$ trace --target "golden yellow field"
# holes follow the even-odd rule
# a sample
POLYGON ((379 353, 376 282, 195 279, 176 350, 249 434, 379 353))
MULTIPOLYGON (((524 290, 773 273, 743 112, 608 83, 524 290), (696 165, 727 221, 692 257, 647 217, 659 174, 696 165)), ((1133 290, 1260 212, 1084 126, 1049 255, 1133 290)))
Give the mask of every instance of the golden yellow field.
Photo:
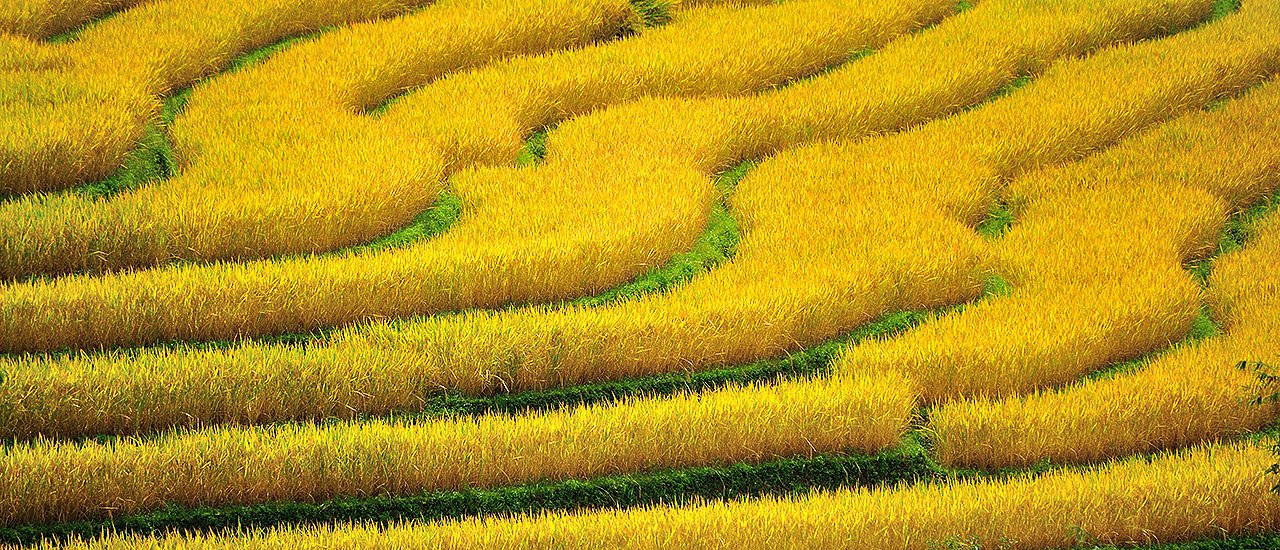
POLYGON ((0 269, 0 546, 56 548, 428 547, 471 548, 912 548, 1280 548, 1280 306, 1280 78, 1280 1, 1254 0, 0 0, 0 269))

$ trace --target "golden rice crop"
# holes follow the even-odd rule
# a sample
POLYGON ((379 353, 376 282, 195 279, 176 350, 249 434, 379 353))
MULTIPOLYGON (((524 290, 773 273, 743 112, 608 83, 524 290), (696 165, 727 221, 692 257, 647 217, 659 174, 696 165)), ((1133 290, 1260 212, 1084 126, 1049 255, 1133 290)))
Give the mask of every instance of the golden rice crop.
MULTIPOLYGON (((751 287, 741 278, 751 273, 735 270, 709 275, 668 299, 659 296, 643 299, 628 308, 551 310, 527 309, 508 314, 478 312, 440 318, 404 328, 356 332, 338 337, 332 344, 303 347, 249 344, 226 350, 154 350, 137 353, 117 352, 54 359, 18 359, 5 366, 4 400, 14 405, 0 411, 6 433, 20 435, 150 431, 177 423, 263 422, 289 418, 341 417, 419 407, 423 398, 446 386, 476 393, 546 387, 774 356, 798 344, 814 343, 900 307, 929 307, 972 299, 980 287, 974 259, 981 240, 948 218, 893 205, 893 193, 889 196, 828 222, 828 233, 846 243, 876 237, 874 245, 837 251, 832 267, 791 273, 784 288, 751 287), (885 258, 859 271, 841 272, 865 253, 885 258), (925 258, 891 251, 906 246, 931 254, 925 258), (885 225, 878 215, 893 212, 902 222, 885 225), (722 288, 733 288, 734 295, 715 295, 722 288), (107 392, 84 394, 87 385, 107 392)), ((784 182, 788 174, 778 171, 770 181, 784 182)))
MULTIPOLYGON (((1115 189, 1110 193, 1033 204, 1024 208, 1015 226, 994 246, 991 269, 1011 282, 1014 292, 922 325, 902 337, 855 346, 842 357, 839 369, 901 369, 920 384, 928 402, 972 395, 1008 395, 1065 384, 1092 370, 1167 346, 1187 334, 1200 308, 1199 290, 1180 265, 1211 248, 1228 211, 1219 198, 1189 189, 1175 202, 1160 194, 1115 189)), ((970 147, 996 164, 1000 173, 1015 175, 1023 168, 1081 156, 1118 140, 1130 130, 1244 88, 1259 75, 1274 75, 1279 67, 1274 46, 1244 45, 1242 37, 1220 34, 1213 42, 1242 54, 1239 74, 1204 56, 1210 44, 1188 50, 1178 61, 1199 67, 1218 67, 1201 73, 1182 90, 1151 88, 1140 100, 1148 103, 1119 111, 1045 94, 1035 109, 1001 101, 974 114, 984 122, 975 124, 960 118, 940 124, 938 131, 956 133, 958 147, 970 147)), ((998 188, 980 189, 959 187, 963 193, 953 211, 968 219, 979 219, 983 212, 966 195, 1000 192, 998 188)), ((1275 26, 1276 9, 1263 4, 1245 4, 1242 23, 1275 26), (1245 23, 1250 12, 1260 19, 1245 23)), ((1100 96, 1116 93, 1108 90, 1157 79, 1152 72, 1121 82, 1100 78, 1089 85, 1100 96)), ((1230 20, 1184 36, 1195 41, 1224 31, 1230 20)), ((1072 77, 1072 66, 1065 63, 1044 78, 1072 77)), ((1117 58, 1106 52, 1095 55, 1099 67, 1117 58)), ((1155 62, 1138 71, 1159 71, 1155 62)), ((1116 177, 1110 173, 1096 175, 1103 180, 1116 177)))
POLYGON ((1047 460, 1053 463, 1088 462, 1223 439, 1262 429, 1275 420, 1277 409, 1271 405, 1256 405, 1251 400, 1274 388, 1259 386, 1252 371, 1238 369, 1235 363, 1250 356, 1273 361, 1280 356, 1275 345, 1269 354, 1257 355, 1229 337, 1195 346, 1179 346, 1135 372, 1050 392, 1041 392, 994 401, 986 398, 965 399, 932 410, 928 427, 936 436, 935 454, 946 465, 991 468, 1021 466, 1047 460))
MULTIPOLYGON (((1052 68, 1039 82, 988 108, 1005 105, 994 118, 981 109, 907 134, 855 144, 826 145, 778 154, 740 184, 732 203, 744 222, 744 237, 734 261, 671 292, 605 308, 532 309, 473 313, 349 331, 334 336, 329 343, 299 347, 252 343, 221 350, 156 350, 77 357, 19 359, 4 368, 10 375, 0 391, 8 404, 4 433, 18 435, 148 431, 177 424, 342 416, 418 407, 422 396, 449 387, 476 394, 531 389, 740 362, 778 355, 836 336, 887 312, 959 303, 979 294, 985 243, 972 229, 940 210, 954 210, 960 196, 979 204, 962 206, 968 212, 990 202, 1000 184, 994 169, 971 150, 1000 150, 996 143, 950 142, 946 136, 968 139, 987 119, 1003 125, 1009 113, 1026 111, 1024 126, 1044 128, 1057 142, 1037 136, 1038 141, 1074 150, 1084 142, 1095 147, 1177 111, 1166 100, 1183 94, 1182 110, 1261 77, 1256 62, 1277 30, 1265 5, 1249 4, 1243 13, 1181 36, 1099 54, 1099 63, 1071 62, 1063 73, 1052 68), (1033 113, 1041 104, 1063 102, 1087 107, 1078 133, 1058 122, 1038 122, 1033 113), (1143 83, 1095 95, 1090 84, 1103 77, 1120 80, 1143 83), (1236 41, 1235 33, 1253 37, 1258 46, 1233 50, 1207 46, 1236 41)), ((613 116, 646 121, 655 132, 665 128, 657 120, 682 121, 670 107, 676 100, 650 100, 570 122, 561 137, 613 116), (663 116, 634 117, 649 108, 663 116)), ((662 142, 683 151, 676 137, 709 144, 713 138, 689 130, 629 144, 662 142)), ((991 140, 1029 140, 1022 128, 991 140)), ((387 280, 405 281, 404 270, 387 280)))
POLYGON ((1016 286, 1009 295, 990 298, 956 313, 946 314, 899 337, 856 345, 841 357, 840 368, 863 370, 901 370, 919 382, 926 401, 935 402, 975 395, 1006 396, 1066 384, 1094 370, 1165 347, 1188 333, 1201 308, 1200 290, 1181 263, 1212 244, 1228 213, 1223 202, 1198 190, 1170 188, 1148 193, 1117 185, 1106 192, 1049 201, 1027 208, 1009 233, 995 247, 993 266, 1016 286))
POLYGON ((889 340, 876 340, 854 346, 843 353, 837 368, 858 371, 898 370, 919 381, 926 402, 937 403, 968 396, 1007 396, 1070 383, 1085 374, 1114 363, 1130 359, 1146 351, 1163 348, 1187 333, 1200 310, 1198 289, 1183 272, 1158 269, 1153 273, 1123 277, 1100 284, 1061 285, 1045 291, 1017 291, 1007 296, 991 298, 965 308, 961 313, 940 315, 906 334, 889 340))
MULTIPOLYGON (((1246 321, 1229 329, 1227 335, 1198 344, 1177 346, 1137 370, 1053 391, 997 400, 982 397, 962 400, 933 409, 928 426, 936 438, 935 452, 944 464, 986 467, 999 467, 1023 465, 1046 459, 1056 462, 1090 461, 1225 438, 1259 429, 1276 420, 1276 406, 1253 403, 1253 399, 1277 389, 1260 385, 1253 371, 1236 368, 1240 361, 1280 363, 1280 324, 1280 301, 1272 295, 1268 301, 1258 298, 1240 306, 1251 313, 1246 321)), ((1259 257, 1258 265, 1274 266, 1280 247, 1273 244, 1269 248, 1252 246, 1239 256, 1259 257)), ((1169 209, 1179 208, 1178 193, 1169 193, 1169 209)), ((1251 280, 1275 284, 1275 272, 1251 280)))
POLYGON ((1280 498, 1269 491, 1274 479, 1262 473, 1273 458, 1266 450, 1251 444, 1201 448, 1151 459, 1139 458, 1081 471, 1061 471, 1034 477, 987 481, 968 481, 873 490, 845 490, 788 498, 768 497, 753 501, 710 502, 681 507, 662 506, 644 509, 548 513, 538 515, 425 524, 404 523, 388 527, 345 525, 284 529, 246 534, 130 538, 111 536, 104 540, 68 544, 67 548, 371 548, 428 546, 435 548, 762 548, 931 549, 953 544, 987 548, 1077 548, 1082 537, 1103 544, 1164 543, 1260 532, 1280 527, 1280 498))
POLYGON ((24 37, 7 34, 0 32, 0 71, 5 73, 22 70, 38 71, 69 67, 70 61, 63 50, 46 46, 40 43, 24 37))
MULTIPOLYGON (((1258 230, 1262 237, 1243 251, 1217 259, 1210 292, 1218 318, 1226 321, 1227 335, 1199 345, 1180 346, 1156 358, 1140 370, 1055 391, 996 401, 985 399, 965 400, 933 410, 929 427, 937 434, 936 452, 944 463, 989 467, 1019 465, 1047 459, 1057 462, 1088 461, 1216 439, 1258 429, 1275 419, 1276 407, 1255 405, 1252 400, 1262 394, 1253 371, 1235 368, 1240 361, 1280 363, 1280 278, 1274 268, 1280 258, 1280 222, 1272 220, 1258 230)), ((1019 223, 1037 224, 1039 218, 1054 218, 1058 227, 1081 227, 1120 250, 1165 250, 1166 260, 1184 258, 1204 245, 1204 238, 1185 239, 1187 225, 1174 223, 1169 215, 1196 216, 1194 205, 1220 205, 1199 215, 1220 229, 1225 211, 1241 209, 1280 185, 1280 83, 1271 83, 1217 110, 1191 113, 1085 162, 1055 168, 1015 182, 1010 191, 1026 212, 1019 223)), ((1146 269, 1146 263, 1121 257, 1117 268, 1146 269)), ((1109 257, 1089 253, 1087 261, 1113 263, 1109 257)), ((1072 301, 1072 308, 1100 306, 1072 301)), ((927 388, 927 377, 915 380, 927 388)), ((1129 292, 1143 292, 1134 284, 1129 292)))
MULTIPOLYGON (((796 1, 752 9, 724 8, 683 12, 672 25, 629 40, 547 56, 523 57, 437 80, 453 70, 511 53, 546 50, 587 42, 627 27, 625 1, 603 18, 598 4, 555 2, 450 2, 395 21, 349 27, 286 50, 260 65, 199 85, 172 129, 182 172, 175 178, 101 200, 79 195, 40 196, 0 206, 0 232, 9 238, 1 253, 6 277, 152 265, 182 258, 243 260, 292 253, 319 252, 366 242, 412 222, 438 195, 446 177, 477 162, 512 164, 525 137, 539 127, 639 96, 739 94, 767 88, 803 76, 946 15, 954 9, 955 0, 900 0, 876 4, 825 1, 796 1), (373 118, 365 112, 397 93, 427 84, 373 118)), ((574 166, 570 173, 548 166, 542 178, 577 179, 588 166, 574 166)), ((688 244, 679 229, 665 229, 673 237, 657 245, 661 249, 688 244)), ((557 217, 557 211, 529 212, 538 220, 557 217)), ((609 182, 593 182, 598 189, 610 189, 609 182)), ((495 220, 476 220, 488 228, 495 220)))
POLYGON ((71 30, 109 12, 134 6, 150 0, 9 0, 0 6, 0 33, 7 33, 39 39, 48 37, 71 30))
MULTIPOLYGON (((978 102, 1022 70, 1056 54, 1080 53, 1103 44, 1130 39, 1202 18, 1211 3, 1204 0, 1135 0, 1121 4, 1081 0, 1077 3, 986 2, 954 19, 814 81, 748 99, 648 101, 573 120, 551 135, 546 163, 528 170, 491 168, 460 173, 452 182, 467 214, 443 237, 399 250, 228 265, 174 267, 144 272, 10 285, 0 291, 2 341, 11 351, 142 343, 178 339, 212 339, 306 330, 372 319, 569 298, 597 292, 627 280, 688 245, 703 226, 714 194, 709 175, 741 158, 759 155, 811 140, 837 137, 840 120, 846 138, 892 130, 978 102), (964 46, 966 55, 948 71, 918 61, 947 59, 964 46)), ((748 208, 741 215, 748 228, 755 223, 748 208)), ((513 145, 519 132, 499 131, 513 145)), ((405 99, 405 108, 412 112, 417 94, 405 99)))
POLYGON ((403 145, 417 140, 386 123, 377 131, 364 111, 393 94, 497 57, 584 45, 640 26, 639 16, 626 1, 576 2, 530 0, 523 2, 453 1, 439 3, 417 14, 389 21, 346 27, 272 57, 270 61, 197 87, 186 114, 176 126, 181 175, 165 187, 125 193, 104 201, 75 194, 31 197, 5 204, 0 213, 5 235, 5 277, 135 265, 185 257, 228 257, 330 248, 334 238, 361 241, 403 224, 428 206, 439 192, 440 159, 436 153, 416 154, 403 145), (390 203, 391 212, 353 212, 319 200, 337 201, 343 189, 367 202, 390 203), (328 225, 332 234, 305 226, 307 217, 328 225), (343 219, 373 224, 373 228, 339 224, 343 219), (284 194, 279 188, 293 186, 295 194, 284 194), (375 177, 385 185, 367 185, 375 177))
MULTIPOLYGON (((116 169, 125 154, 142 136, 146 122, 159 110, 161 104, 140 85, 112 76, 85 78, 61 68, 46 70, 23 68, 0 73, 0 93, 4 95, 0 110, 0 195, 37 188, 45 182, 95 180, 105 177, 116 169)), ((41 55, 61 59, 59 64, 72 64, 69 57, 54 52, 41 55)))
POLYGON ((371 422, 262 428, 214 428, 162 436, 150 441, 119 440, 109 443, 37 441, 8 448, 0 456, 0 524, 29 523, 136 513, 175 503, 191 506, 276 501, 317 501, 341 496, 418 494, 424 491, 498 486, 548 480, 583 478, 661 468, 763 460, 792 456, 851 451, 875 452, 897 444, 911 415, 915 397, 904 378, 865 377, 816 382, 785 382, 777 386, 728 388, 695 395, 638 399, 615 404, 513 416, 497 415, 466 419, 413 422, 371 422))
MULTIPOLYGON (((1134 453, 1156 453, 1086 466, 995 476, 967 471, 930 483, 632 509, 567 511, 390 525, 284 526, 270 531, 157 534, 70 542, 68 547, 1077 548, 1083 541, 1121 546, 1280 531, 1272 438, 1223 444, 1280 416, 1280 403, 1255 404, 1256 395, 1280 390, 1237 366, 1242 360, 1280 368, 1280 215, 1242 229, 1228 216, 1280 188, 1280 3, 1246 0, 1236 14, 1193 28, 1209 15, 1212 0, 987 0, 957 11, 954 0, 897 0, 870 6, 806 0, 743 9, 684 7, 675 24, 600 45, 593 41, 637 29, 647 2, 444 0, 422 15, 354 25, 203 84, 176 129, 177 177, 93 203, 68 194, 0 198, 0 228, 28 224, 24 238, 9 239, 18 263, 125 271, 0 285, 0 351, 73 348, 69 354, 0 355, 0 538, 67 531, 169 507, 289 504, 582 479, 621 473, 890 449, 910 430, 944 466, 1017 467, 1040 461, 1096 462, 1134 453), (491 395, 693 370, 778 356, 831 339, 891 312, 962 304, 902 334, 851 346, 825 376, 509 414, 376 416, 420 409, 442 393, 491 395), (604 290, 664 261, 698 238, 717 199, 733 210, 741 236, 731 258, 671 288, 593 307, 547 303, 604 290), (462 198, 463 216, 446 234, 394 249, 221 263, 368 241, 414 217, 445 188, 462 198), (301 344, 244 341, 140 349, 79 350, 170 339, 222 339, 359 323, 301 344), (532 130, 558 124, 536 166, 510 166, 532 130), (1208 254, 1225 229, 1249 238, 1242 251, 1228 243, 1197 283, 1185 263, 1208 254), (709 180, 727 165, 764 157, 729 196, 709 180), (1170 347, 1209 305, 1222 335, 1170 347), (974 230, 997 204, 1017 214, 997 240, 974 230), (1169 349, 1107 376, 1067 385, 1093 370, 1156 350, 1169 349), (796 81, 850 55, 859 46, 878 51, 821 76, 796 81), (539 1, 564 9, 540 19, 511 21, 539 1), (183 258, 221 259, 129 269, 183 258)), ((90 132, 127 134, 142 126, 160 94, 130 71, 83 81, 77 45, 48 45, 0 32, 0 119, 31 119, 30 105, 71 106, 95 116, 62 131, 66 155, 90 132)), ((9 140, 11 152, 48 145, 36 134, 9 140)))
MULTIPOLYGON (((1047 459, 1056 462, 1090 461, 1225 438, 1257 430, 1275 421, 1277 410, 1275 404, 1256 404, 1253 399, 1276 391, 1275 387, 1260 384, 1251 368, 1255 361, 1270 365, 1280 362, 1280 343, 1276 338, 1280 304, 1274 298, 1270 304, 1254 306, 1258 320, 1233 330, 1225 336, 1197 345, 1178 346, 1136 371, 1055 391, 996 401, 977 399, 960 401, 932 410, 929 428, 936 434, 938 459, 947 464, 986 467, 1016 466, 1047 459), (1248 369, 1236 368, 1240 361, 1250 361, 1248 369)), ((1274 266, 1276 247, 1263 253, 1274 266)))

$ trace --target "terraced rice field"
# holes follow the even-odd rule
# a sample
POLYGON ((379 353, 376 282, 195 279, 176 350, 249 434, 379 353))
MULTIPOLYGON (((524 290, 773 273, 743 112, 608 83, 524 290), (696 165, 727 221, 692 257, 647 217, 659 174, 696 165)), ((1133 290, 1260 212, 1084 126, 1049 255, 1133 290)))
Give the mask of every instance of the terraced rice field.
POLYGON ((2 0, 0 13, 0 545, 52 548, 916 548, 1280 548, 1280 497, 1273 490, 1280 365, 1280 103, 1280 1, 1249 0, 2 0))

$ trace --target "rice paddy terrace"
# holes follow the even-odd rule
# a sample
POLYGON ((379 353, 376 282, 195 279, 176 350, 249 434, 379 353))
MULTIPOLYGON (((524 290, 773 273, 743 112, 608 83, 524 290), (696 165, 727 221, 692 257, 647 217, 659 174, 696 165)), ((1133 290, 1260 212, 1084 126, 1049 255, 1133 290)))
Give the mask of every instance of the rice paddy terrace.
POLYGON ((1280 0, 0 0, 0 544, 56 548, 912 548, 1280 548, 1275 442, 1280 360, 1280 112, 1280 0))

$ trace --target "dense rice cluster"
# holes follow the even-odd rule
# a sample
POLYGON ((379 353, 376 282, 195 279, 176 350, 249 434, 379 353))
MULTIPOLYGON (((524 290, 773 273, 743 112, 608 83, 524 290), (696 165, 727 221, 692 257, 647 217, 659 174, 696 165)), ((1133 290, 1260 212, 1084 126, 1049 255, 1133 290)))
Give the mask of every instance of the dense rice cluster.
POLYGON ((0 542, 79 548, 387 547, 1059 548, 1277 536, 1280 512, 1271 465, 1280 356, 1280 104, 1280 4, 1273 0, 686 0, 19 0, 0 7, 0 438, 0 542))

